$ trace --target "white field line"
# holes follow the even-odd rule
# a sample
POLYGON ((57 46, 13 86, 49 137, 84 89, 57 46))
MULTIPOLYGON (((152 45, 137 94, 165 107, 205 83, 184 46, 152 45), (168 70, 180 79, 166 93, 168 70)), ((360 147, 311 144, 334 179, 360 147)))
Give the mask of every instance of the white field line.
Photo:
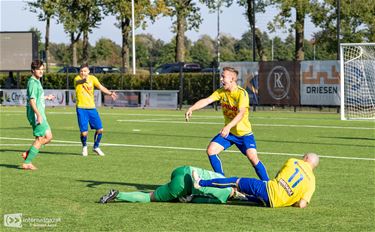
MULTIPOLYGON (((149 117, 164 117, 166 116, 171 117, 184 118, 184 111, 180 111, 182 112, 179 114, 151 114, 129 113, 114 113, 100 112, 101 115, 122 116, 140 116, 149 117)), ((250 119, 256 119, 277 120, 315 120, 332 121, 336 121, 340 119, 336 118, 338 119, 332 119, 310 118, 304 118, 282 117, 266 117, 250 115, 250 119)), ((222 119, 223 117, 220 110, 220 115, 215 116, 211 116, 193 115, 193 118, 197 118, 216 119, 222 119)), ((2 113, 7 113, 7 115, 13 115, 15 114, 20 115, 24 115, 26 111, 2 111, 2 113)), ((72 111, 70 112, 53 112, 47 111, 47 114, 57 114, 74 115, 77 113, 72 111)), ((313 114, 313 112, 303 112, 301 113, 308 114, 313 114)))
MULTIPOLYGON (((192 151, 204 151, 207 149, 199 148, 180 147, 162 146, 147 145, 127 144, 119 144, 105 143, 101 143, 102 146, 126 147, 148 148, 159 149, 179 150, 192 151)), ((350 160, 360 160, 375 161, 375 158, 348 157, 344 157, 324 155, 320 155, 321 158, 339 159, 350 160)), ((80 146, 80 142, 75 141, 53 140, 53 142, 52 143, 47 145, 48 146, 53 146, 55 141, 56 142, 62 143, 64 144, 56 144, 56 146, 80 146)), ((260 154, 266 154, 282 156, 303 156, 300 154, 283 153, 267 152, 257 152, 260 154)), ((3 138, 5 140, 32 141, 35 139, 16 138, 0 137, 0 142, 3 138)), ((0 147, 13 146, 12 144, 4 144, 0 143, 0 147)), ((239 153, 239 151, 227 150, 223 152, 232 153, 239 153)), ((30 146, 30 144, 20 144, 26 146, 30 146)), ((92 143, 88 143, 88 144, 92 145, 92 143)))
MULTIPOLYGON (((99 114, 114 116, 134 116, 155 117, 164 117, 166 116, 171 117, 184 118, 184 111, 182 111, 181 114, 147 114, 125 113, 109 113, 103 112, 99 114)), ((310 120, 319 121, 336 121, 340 119, 315 118, 296 118, 290 117, 292 118, 284 117, 266 117, 250 115, 250 119, 256 119, 277 120, 293 120, 300 121, 307 120, 312 121, 310 120)), ((223 116, 221 114, 217 116, 210 116, 208 115, 204 116, 200 115, 196 115, 192 116, 195 118, 204 119, 223 119, 223 116)), ((6 116, 11 116, 15 113, 18 115, 24 115, 26 111, 0 111, 0 113, 6 113, 6 116)), ((69 112, 47 112, 47 114, 59 114, 74 115, 77 113, 73 111, 69 112)), ((320 113, 310 112, 302 112, 300 113, 318 114, 320 113)), ((166 120, 170 120, 170 117, 169 119, 166 120)))
MULTIPOLYGON (((362 130, 375 130, 375 128, 361 127, 350 127, 330 126, 309 125, 298 125, 278 124, 251 124, 254 126, 276 127, 288 127, 309 128, 315 128, 336 129, 343 129, 362 130)), ((181 124, 186 123, 188 122, 182 121, 168 121, 148 120, 135 120, 137 119, 131 120, 120 120, 122 119, 116 121, 121 122, 133 122, 156 123, 154 122, 161 123, 170 123, 181 124)), ((192 124, 202 124, 209 125, 207 124, 216 125, 223 125, 223 123, 215 122, 202 122, 190 121, 187 123, 192 124)))

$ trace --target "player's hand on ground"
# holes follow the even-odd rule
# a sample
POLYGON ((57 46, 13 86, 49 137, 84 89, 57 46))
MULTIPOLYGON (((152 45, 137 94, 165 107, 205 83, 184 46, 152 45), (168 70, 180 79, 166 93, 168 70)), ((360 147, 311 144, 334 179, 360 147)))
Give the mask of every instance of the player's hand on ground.
POLYGON ((193 195, 188 195, 186 196, 182 196, 178 198, 180 202, 184 203, 188 203, 192 201, 193 197, 193 195))
POLYGON ((188 109, 185 114, 185 120, 188 122, 190 119, 192 114, 192 110, 190 109, 188 109))

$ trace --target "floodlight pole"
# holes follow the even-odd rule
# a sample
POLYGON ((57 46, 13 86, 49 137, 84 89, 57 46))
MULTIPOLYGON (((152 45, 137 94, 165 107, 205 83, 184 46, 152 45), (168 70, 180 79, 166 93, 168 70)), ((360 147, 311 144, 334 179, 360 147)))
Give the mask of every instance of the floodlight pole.
POLYGON ((340 10, 341 12, 340 7, 340 0, 336 0, 337 16, 337 36, 336 34, 337 40, 337 60, 340 60, 340 19, 341 21, 340 17, 341 15, 340 10))
POLYGON ((217 9, 217 48, 216 46, 217 52, 217 66, 219 66, 220 60, 220 49, 219 51, 220 47, 220 10, 221 0, 218 0, 217 9))
POLYGON ((253 44, 252 48, 253 52, 253 62, 257 61, 256 60, 256 50, 255 33, 255 0, 252 0, 252 19, 253 23, 252 28, 252 40, 253 44))
POLYGON ((136 73, 136 60, 135 43, 135 35, 134 30, 135 32, 134 24, 135 26, 134 19, 134 0, 132 0, 131 4, 132 10, 131 8, 132 12, 132 59, 133 71, 133 75, 137 74, 136 73))

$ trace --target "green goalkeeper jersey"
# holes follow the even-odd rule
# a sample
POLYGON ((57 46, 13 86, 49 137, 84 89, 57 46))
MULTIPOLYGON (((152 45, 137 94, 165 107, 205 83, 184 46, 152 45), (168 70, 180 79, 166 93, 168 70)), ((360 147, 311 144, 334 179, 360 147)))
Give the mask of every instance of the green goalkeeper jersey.
POLYGON ((213 199, 218 200, 218 203, 226 203, 231 193, 232 188, 222 188, 204 187, 197 189, 194 188, 191 174, 194 169, 202 179, 223 178, 225 177, 218 173, 195 167, 187 166, 182 166, 175 169, 172 173, 170 182, 157 188, 154 193, 155 200, 164 202, 171 201, 180 197, 192 195, 200 197, 205 197, 208 199, 213 199))

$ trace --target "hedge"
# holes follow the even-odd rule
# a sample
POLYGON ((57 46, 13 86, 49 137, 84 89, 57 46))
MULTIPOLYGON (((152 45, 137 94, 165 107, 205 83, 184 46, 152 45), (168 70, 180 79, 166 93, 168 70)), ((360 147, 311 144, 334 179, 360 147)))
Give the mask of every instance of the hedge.
MULTIPOLYGON (((213 91, 213 80, 214 78, 212 73, 184 73, 183 92, 183 104, 192 104, 201 98, 209 96, 213 91)), ((117 90, 121 89, 132 90, 150 90, 150 75, 144 75, 140 74, 136 75, 128 74, 123 74, 114 73, 112 74, 97 74, 95 75, 103 85, 109 89, 117 90)), ((73 84, 74 77, 78 74, 69 74, 45 73, 42 82, 44 89, 74 89, 74 82, 73 84)), ((171 74, 153 75, 152 80, 152 90, 179 90, 180 86, 180 77, 178 73, 171 74)), ((0 88, 16 88, 25 89, 30 74, 26 72, 19 73, 19 81, 17 77, 10 78, 5 72, 0 75, 0 88)), ((219 84, 218 76, 215 77, 216 89, 219 84)))

